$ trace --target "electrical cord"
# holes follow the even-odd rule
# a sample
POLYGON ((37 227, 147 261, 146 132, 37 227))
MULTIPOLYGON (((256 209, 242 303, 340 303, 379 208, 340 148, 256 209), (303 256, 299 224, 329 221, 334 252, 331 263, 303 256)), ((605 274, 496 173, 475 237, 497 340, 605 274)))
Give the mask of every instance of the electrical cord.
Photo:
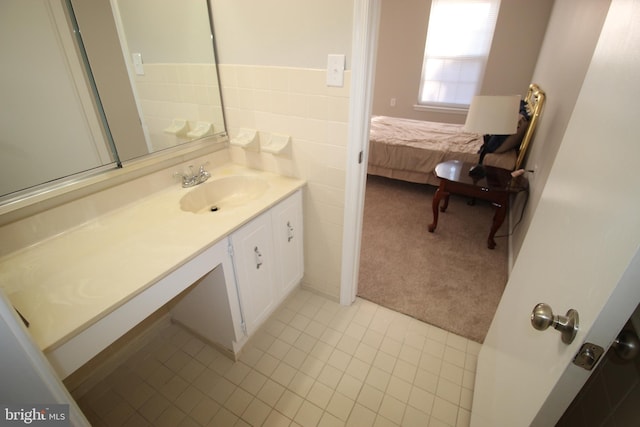
POLYGON ((522 208, 519 220, 515 223, 512 230, 508 233, 494 236, 494 238, 499 238, 512 236, 515 231, 518 225, 522 222, 524 215, 529 198, 529 190, 527 189, 523 191, 525 194, 525 199, 522 208))

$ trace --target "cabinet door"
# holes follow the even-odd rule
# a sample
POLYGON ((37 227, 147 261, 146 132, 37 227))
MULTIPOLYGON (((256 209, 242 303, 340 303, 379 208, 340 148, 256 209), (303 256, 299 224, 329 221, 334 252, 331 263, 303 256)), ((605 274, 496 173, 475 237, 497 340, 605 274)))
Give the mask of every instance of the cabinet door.
POLYGON ((272 213, 274 244, 277 258, 276 265, 276 284, 282 297, 287 294, 302 280, 304 267, 303 252, 303 226, 302 203, 301 191, 299 190, 287 199, 273 208, 272 213))
POLYGON ((252 333, 261 324, 274 308, 277 293, 274 287, 274 255, 270 215, 266 213, 253 220, 233 234, 232 239, 238 284, 241 303, 248 335, 252 333))

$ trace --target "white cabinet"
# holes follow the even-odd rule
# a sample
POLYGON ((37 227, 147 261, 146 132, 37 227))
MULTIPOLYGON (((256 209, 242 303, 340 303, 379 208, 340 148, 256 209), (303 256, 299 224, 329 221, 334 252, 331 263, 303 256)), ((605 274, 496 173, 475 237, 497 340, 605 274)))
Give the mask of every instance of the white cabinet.
POLYGON ((198 335, 226 350, 231 357, 237 355, 245 341, 268 317, 298 284, 303 277, 303 226, 301 189, 232 233, 228 240, 221 241, 208 251, 204 257, 210 264, 206 273, 201 273, 198 279, 172 309, 172 318, 198 335), (242 321, 245 327, 243 332, 242 321))
POLYGON ((303 273, 302 206, 301 190, 299 190, 267 212, 256 218, 231 235, 231 239, 241 307, 248 336, 254 332, 286 297, 300 281, 303 273))

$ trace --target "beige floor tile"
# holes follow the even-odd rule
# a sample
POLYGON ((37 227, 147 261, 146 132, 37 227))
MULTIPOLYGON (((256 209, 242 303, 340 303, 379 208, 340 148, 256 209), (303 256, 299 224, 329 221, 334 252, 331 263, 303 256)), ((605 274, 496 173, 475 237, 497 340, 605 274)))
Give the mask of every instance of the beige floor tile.
POLYGON ((193 386, 189 386, 182 394, 175 399, 174 404, 181 410, 187 414, 189 414, 196 406, 205 396, 203 393, 193 386))
POLYGON ((287 353, 282 360, 289 365, 297 369, 303 364, 307 356, 307 353, 293 346, 287 353))
POLYGON ((250 367, 242 362, 235 362, 224 375, 225 378, 231 382, 236 385, 240 385, 240 384, 244 379, 251 371, 250 367))
POLYGON ((431 414, 432 410, 433 404, 435 397, 433 394, 414 386, 411 391, 409 398, 408 404, 413 407, 417 409, 426 413, 431 414))
POLYGON ((448 333, 446 341, 446 345, 455 348, 464 352, 466 352, 469 340, 461 336, 452 333, 448 333))
POLYGON ((250 370, 250 371, 241 382, 239 386, 251 394, 257 396, 259 392, 266 382, 268 378, 259 372, 254 370, 250 370))
POLYGON ((373 362, 377 353, 377 349, 363 342, 360 342, 354 354, 354 358, 355 358, 369 365, 371 365, 373 362))
POLYGON ((418 387, 429 392, 436 393, 439 376, 437 375, 422 369, 418 369, 415 376, 413 384, 418 387))
POLYGON ((444 361, 452 364, 459 367, 464 368, 465 364, 466 357, 466 353, 463 351, 446 345, 443 357, 444 361))
POLYGON ((243 419, 253 426, 261 426, 268 416, 271 411, 271 407, 266 404, 258 399, 253 399, 242 415, 242 419, 243 419))
POLYGON ((299 291, 286 301, 246 345, 236 363, 177 325, 168 324, 121 366, 77 400, 95 426, 164 426, 193 427, 200 426, 331 427, 338 426, 469 427, 479 344, 358 298, 351 307, 345 307, 307 291, 299 291))
POLYGON ((279 360, 275 358, 269 354, 264 354, 257 364, 256 363, 255 369, 264 375, 270 377, 279 364, 279 360))
POLYGON ((272 380, 268 379, 267 380, 264 385, 256 396, 270 406, 274 408, 276 404, 281 397, 285 390, 285 388, 272 380))
POLYGON ((317 381, 313 385, 307 394, 306 399, 311 402, 315 405, 323 409, 325 409, 331 398, 333 394, 333 390, 327 386, 317 381))
POLYGON ((368 374, 370 369, 371 369, 371 365, 361 360, 354 357, 351 360, 345 371, 350 375, 360 380, 364 380, 368 374))
POLYGON ((153 423, 154 427, 173 427, 177 426, 186 418, 186 414, 177 408, 173 406, 169 406, 153 423))
POLYGON ((407 405, 399 400, 389 395, 385 395, 383 399, 378 413, 388 419, 399 425, 402 421, 404 415, 405 409, 407 405))
POLYGON ((356 400, 365 382, 350 376, 349 374, 345 374, 342 378, 340 382, 337 387, 337 391, 354 400, 356 400))
POLYGON ((299 396, 286 389, 274 407, 280 412, 293 420, 304 399, 299 396))
POLYGON ((190 411, 189 416, 195 420, 198 424, 205 427, 218 411, 220 409, 220 405, 212 399, 207 396, 203 396, 202 400, 196 404, 194 408, 190 411))
POLYGON ((343 427, 346 423, 328 412, 324 412, 322 416, 318 425, 318 427, 343 427))
POLYGON ((276 339, 266 352, 271 355, 277 359, 282 359, 289 351, 293 346, 280 339, 276 339))
POLYGON ((293 420, 302 426, 309 427, 313 427, 317 426, 323 414, 323 410, 312 403, 305 400, 302 404, 293 420))
POLYGON ((292 391, 302 397, 306 397, 309 391, 315 382, 314 378, 311 377, 301 372, 297 372, 293 379, 289 384, 288 389, 292 391))
POLYGON ((458 417, 456 423, 456 427, 469 427, 470 424, 471 414, 470 410, 465 410, 467 409, 460 408, 458 412, 458 417))
POLYGON ((378 351, 375 358, 372 365, 389 373, 392 373, 397 359, 394 357, 382 351, 378 351))
POLYGON ((272 374, 271 379, 284 386, 287 387, 297 372, 297 370, 284 362, 280 362, 272 374))
POLYGON ((375 412, 358 403, 356 403, 347 421, 346 425, 350 427, 356 427, 371 426, 375 423, 376 414, 375 412))
POLYGON ((431 414, 431 418, 434 418, 442 421, 450 425, 454 426, 456 422, 458 410, 458 406, 439 397, 435 397, 433 407, 431 414))
POLYGON ((412 387, 411 384, 395 376, 391 376, 389 383, 386 390, 386 393, 404 403, 408 402, 412 387))
POLYGON ((402 427, 424 427, 428 426, 429 422, 429 415, 417 409, 407 405, 404 415, 402 423, 402 427))
POLYGON ((444 361, 442 365, 441 370, 439 376, 452 382, 461 386, 463 381, 464 375, 464 369, 458 366, 453 365, 448 362, 444 361))
POLYGON ((225 408, 221 408, 210 421, 207 425, 208 427, 233 426, 239 418, 231 412, 225 408))
POLYGON ((287 427, 291 424, 291 420, 282 414, 276 411, 271 411, 264 423, 262 427, 287 427))
POLYGON ((250 403, 253 399, 253 396, 244 390, 240 388, 236 388, 226 401, 223 406, 230 411, 236 415, 240 417, 244 412, 247 408, 250 403))
POLYGON ((217 402, 222 405, 229 397, 234 392, 237 387, 235 385, 224 378, 220 378, 217 382, 214 388, 208 391, 207 394, 217 402))
POLYGON ((462 387, 443 378, 440 378, 436 392, 436 396, 444 399, 458 406, 459 406, 460 402, 461 391, 462 387))
POLYGON ((365 384, 370 385, 383 392, 386 391, 389 382, 392 375, 376 367, 372 367, 369 372, 365 380, 365 384))
POLYGON ((379 409, 381 403, 384 396, 384 393, 381 391, 368 384, 364 384, 356 401, 363 406, 377 413, 379 409))
POLYGON ((323 368, 317 378, 318 381, 333 389, 336 388, 343 375, 343 371, 331 365, 327 364, 323 368))
POLYGON ((346 422, 353 408, 355 401, 342 394, 338 392, 334 392, 326 408, 326 411, 332 414, 344 422, 346 422))
POLYGON ((327 362, 330 365, 342 371, 345 371, 351 360, 353 356, 337 348, 335 348, 332 353, 327 362))

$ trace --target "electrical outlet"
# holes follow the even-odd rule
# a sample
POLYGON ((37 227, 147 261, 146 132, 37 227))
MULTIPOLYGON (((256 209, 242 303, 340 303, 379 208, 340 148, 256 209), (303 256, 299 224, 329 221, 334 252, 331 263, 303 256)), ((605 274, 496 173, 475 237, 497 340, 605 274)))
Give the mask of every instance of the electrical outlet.
POLYGON ((391 98, 390 101, 390 105, 391 107, 395 107, 396 105, 396 98, 391 98))

